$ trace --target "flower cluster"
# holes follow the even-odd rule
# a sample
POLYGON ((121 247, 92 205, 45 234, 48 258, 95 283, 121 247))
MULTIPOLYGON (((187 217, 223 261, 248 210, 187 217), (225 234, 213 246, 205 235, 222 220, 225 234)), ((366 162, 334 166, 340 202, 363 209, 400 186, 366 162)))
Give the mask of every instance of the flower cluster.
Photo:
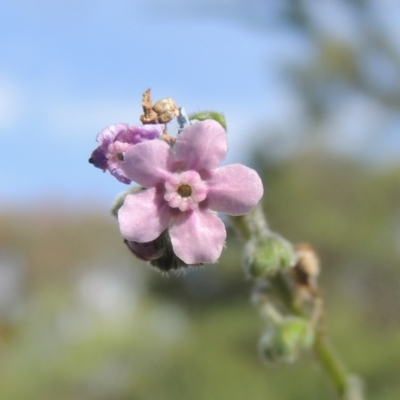
POLYGON ((216 262, 221 254, 226 238, 225 226, 216 213, 221 212, 234 216, 246 214, 256 205, 263 195, 263 186, 258 174, 253 170, 241 164, 236 164, 218 167, 227 154, 227 134, 219 123, 211 119, 192 124, 184 129, 174 142, 167 142, 157 138, 160 134, 160 125, 147 125, 135 128, 120 123, 104 130, 98 135, 99 147, 93 152, 91 160, 94 165, 104 170, 108 169, 117 179, 125 183, 133 181, 141 185, 142 189, 127 195, 118 211, 118 220, 121 233, 131 251, 142 259, 150 261, 162 256, 165 252, 162 243, 167 239, 169 250, 179 261, 178 266, 203 264, 216 262))

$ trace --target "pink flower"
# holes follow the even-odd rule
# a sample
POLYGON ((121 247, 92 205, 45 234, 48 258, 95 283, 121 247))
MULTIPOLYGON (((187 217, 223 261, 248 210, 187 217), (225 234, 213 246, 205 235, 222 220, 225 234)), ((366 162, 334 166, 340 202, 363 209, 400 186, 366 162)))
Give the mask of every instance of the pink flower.
POLYGON ((259 176, 255 171, 241 164, 235 164, 216 168, 225 157, 227 152, 227 136, 220 124, 212 119, 190 125, 179 135, 173 148, 161 140, 153 140, 137 144, 126 152, 121 168, 126 176, 147 189, 126 196, 123 206, 119 209, 118 217, 121 234, 126 240, 141 243, 151 242, 161 235, 168 228, 174 253, 188 265, 216 262, 220 255, 226 238, 225 224, 218 218, 216 212, 222 212, 234 216, 246 214, 256 205, 263 195, 263 187, 259 176))
POLYGON ((109 170, 112 175, 121 182, 129 185, 131 182, 124 174, 120 168, 120 165, 126 151, 134 145, 148 140, 152 140, 160 136, 163 132, 165 125, 161 124, 152 124, 140 126, 130 126, 126 123, 117 123, 104 129, 98 134, 96 139, 99 145, 92 153, 89 162, 104 171, 109 170))

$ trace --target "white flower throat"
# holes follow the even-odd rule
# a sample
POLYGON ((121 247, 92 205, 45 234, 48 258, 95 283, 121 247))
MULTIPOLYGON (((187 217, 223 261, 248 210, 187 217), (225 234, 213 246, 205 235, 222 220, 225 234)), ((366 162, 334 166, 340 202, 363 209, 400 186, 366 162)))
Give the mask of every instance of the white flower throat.
POLYGON ((172 174, 165 182, 165 187, 166 191, 163 198, 168 202, 169 206, 173 208, 178 208, 184 212, 198 208, 198 204, 206 198, 208 190, 205 183, 196 171, 183 171, 185 172, 172 174))

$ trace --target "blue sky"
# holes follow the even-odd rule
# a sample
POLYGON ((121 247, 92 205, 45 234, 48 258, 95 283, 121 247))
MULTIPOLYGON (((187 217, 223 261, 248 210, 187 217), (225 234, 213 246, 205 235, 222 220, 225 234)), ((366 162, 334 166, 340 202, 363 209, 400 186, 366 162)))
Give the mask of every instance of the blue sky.
MULTIPOLYGON (((141 94, 151 86, 154 100, 171 97, 189 112, 206 109, 224 112, 228 121, 230 152, 226 162, 246 162, 257 127, 266 120, 270 126, 284 125, 290 132, 291 122, 298 123, 302 111, 300 102, 278 77, 276 59, 298 60, 307 57, 310 51, 305 42, 288 29, 266 31, 234 22, 235 14, 249 11, 240 0, 228 8, 223 0, 215 2, 213 18, 197 17, 190 7, 182 9, 183 2, 109 0, 45 0, 39 1, 15 0, 3 3, 0 18, 0 139, 2 154, 0 159, 1 205, 22 204, 26 206, 51 198, 75 203, 90 198, 101 204, 108 204, 125 186, 88 164, 87 159, 96 145, 94 136, 106 126, 118 122, 128 122, 133 125, 139 122, 141 94), (222 19, 224 10, 232 10, 232 15, 222 19)), ((359 134, 363 125, 356 127, 356 146, 359 134)), ((272 9, 260 9, 266 16, 272 9)), ((347 26, 343 18, 340 33, 347 26)), ((363 116, 365 107, 357 111, 363 116)))
POLYGON ((75 201, 87 196, 108 202, 125 187, 86 162, 95 145, 95 135, 104 127, 116 122, 139 123, 141 94, 148 86, 152 88, 154 100, 171 96, 189 112, 204 109, 213 109, 225 112, 230 128, 231 150, 228 161, 245 161, 246 153, 241 151, 258 116, 263 112, 268 91, 274 82, 268 82, 265 72, 265 39, 263 35, 221 20, 207 21, 182 18, 166 18, 135 1, 93 1, 89 0, 28 2, 20 0, 3 4, 0 19, 0 52, 2 59, 0 66, 0 138, 3 155, 0 160, 1 204, 28 203, 50 197, 75 201))

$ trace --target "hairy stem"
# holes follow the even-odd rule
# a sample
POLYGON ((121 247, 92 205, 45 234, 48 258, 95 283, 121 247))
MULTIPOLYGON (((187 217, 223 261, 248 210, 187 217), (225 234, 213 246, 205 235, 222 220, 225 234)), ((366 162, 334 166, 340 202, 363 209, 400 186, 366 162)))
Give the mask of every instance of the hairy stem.
POLYGON ((331 380, 335 387, 335 389, 340 398, 345 398, 346 392, 348 392, 348 385, 349 381, 348 377, 348 373, 325 334, 325 333, 318 329, 314 344, 314 351, 319 361, 325 372, 331 380))
MULTIPOLYGON (((332 383, 338 399, 347 400, 363 400, 361 384, 356 378, 350 375, 335 351, 326 334, 325 327, 320 317, 315 321, 315 338, 313 349, 316 358, 332 383)), ((259 240, 265 240, 272 235, 268 228, 267 222, 261 206, 256 206, 248 215, 239 217, 231 217, 233 224, 239 235, 246 241, 255 238, 259 240)), ((281 271, 268 279, 273 290, 278 296, 289 312, 293 315, 312 319, 307 310, 300 304, 296 300, 295 286, 291 282, 287 272, 281 271)), ((319 299, 322 309, 322 299, 319 299)))

